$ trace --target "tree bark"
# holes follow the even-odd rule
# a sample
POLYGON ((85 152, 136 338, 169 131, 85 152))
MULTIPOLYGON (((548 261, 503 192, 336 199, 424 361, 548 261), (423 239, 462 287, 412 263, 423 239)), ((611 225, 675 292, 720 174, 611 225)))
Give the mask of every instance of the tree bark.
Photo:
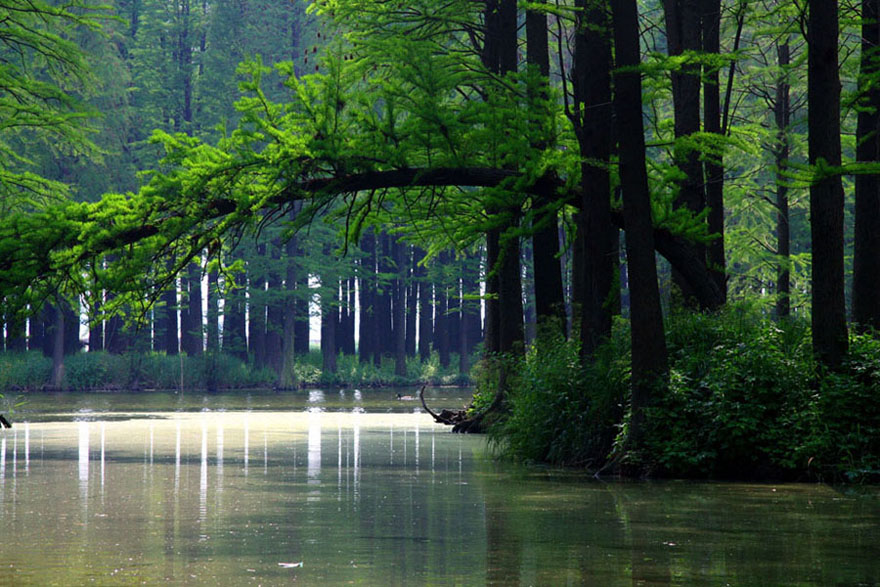
POLYGON ((607 3, 591 0, 578 0, 576 5, 581 8, 575 41, 575 93, 576 131, 582 158, 581 200, 578 233, 583 249, 582 281, 583 297, 575 301, 580 308, 581 353, 588 360, 611 331, 614 266, 617 232, 611 224, 611 195, 609 171, 611 152, 611 122, 612 118, 611 74, 612 62, 607 3))
POLYGON ((665 379, 667 372, 667 353, 655 263, 650 197, 647 178, 641 92, 638 15, 636 0, 612 0, 613 26, 617 60, 616 65, 614 107, 619 126, 620 156, 620 175, 623 200, 628 272, 631 296, 632 402, 632 417, 630 425, 630 444, 635 449, 641 448, 645 430, 645 410, 653 403, 657 385, 665 379))
POLYGON ((789 317, 791 308, 790 295, 790 218, 787 180, 784 175, 790 152, 790 141, 788 132, 791 114, 790 89, 787 70, 790 65, 790 47, 787 41, 777 45, 777 57, 780 75, 777 81, 774 114, 777 133, 777 139, 775 147, 776 175, 776 196, 777 218, 776 229, 778 258, 776 288, 776 317, 781 318, 789 317))
POLYGON ((810 187, 810 219, 812 246, 812 326, 813 350, 822 362, 833 368, 839 366, 848 351, 844 285, 844 196, 839 168, 841 160, 840 125, 840 83, 838 63, 838 4, 836 0, 810 0, 808 26, 808 99, 809 159, 816 175, 810 187))
MULTIPOLYGON (((674 119, 674 133, 676 140, 674 155, 675 162, 685 177, 679 183, 679 193, 676 203, 696 213, 701 212, 706 205, 701 165, 698 152, 683 139, 700 131, 700 65, 693 63, 684 63, 679 70, 671 72, 674 119)), ((677 57, 689 52, 697 52, 701 50, 700 19, 701 12, 699 0, 663 0, 666 26, 668 53, 670 57, 677 57)), ((673 280, 680 290, 685 304, 689 306, 696 305, 696 300, 688 282, 679 275, 677 271, 673 271, 673 280)), ((696 259, 705 264, 705 245, 694 243, 693 247, 697 250, 696 259)))
MULTIPOLYGON (((855 212, 852 299, 852 316, 857 328, 864 330, 869 329, 880 332, 880 251, 880 176, 876 173, 855 175, 855 212)), ((880 52, 880 0, 862 0, 862 39, 859 84, 861 103, 856 130, 857 150, 856 155, 859 162, 875 164, 880 161, 880 52)))
MULTIPOLYGON (((719 151, 718 155, 713 154, 704 164, 706 205, 709 209, 707 221, 710 234, 717 236, 707 245, 707 257, 710 274, 715 281, 725 301, 727 289, 725 247, 724 236, 725 232, 724 219, 724 177, 723 156, 719 151)), ((719 77, 719 71, 717 67, 704 66, 703 82, 703 95, 704 131, 721 136, 723 132, 721 125, 721 107, 719 77)), ((705 54, 716 55, 720 53, 720 30, 721 4, 720 0, 702 0, 701 26, 702 36, 702 49, 705 54)))

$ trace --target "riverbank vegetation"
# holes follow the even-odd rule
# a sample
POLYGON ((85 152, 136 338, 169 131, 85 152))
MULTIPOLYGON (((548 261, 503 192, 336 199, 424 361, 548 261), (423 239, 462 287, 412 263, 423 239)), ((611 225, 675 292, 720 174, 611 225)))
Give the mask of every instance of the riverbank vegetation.
POLYGON ((52 359, 38 352, 0 353, 0 389, 8 392, 57 391, 92 391, 99 392, 159 390, 166 391, 204 392, 267 389, 285 390, 321 386, 364 387, 413 387, 424 384, 435 386, 453 385, 466 386, 470 383, 469 377, 460 375, 457 368, 443 367, 436 352, 423 362, 417 359, 409 360, 408 377, 396 376, 394 361, 386 358, 379 367, 373 363, 361 364, 356 357, 339 355, 335 373, 325 373, 322 369, 323 355, 316 350, 297 358, 294 367, 296 385, 286 388, 279 387, 277 375, 272 369, 257 367, 234 356, 222 353, 193 356, 130 352, 119 354, 104 352, 78 353, 66 358, 64 379, 59 389, 52 384, 52 359))
POLYGON ((878 406, 875 336, 880 326, 880 1, 602 0, 373 2, 360 0, 167 2, 118 0, 109 4, 0 1, 0 74, 0 154, 0 309, 10 385, 59 389, 130 385, 244 387, 260 382, 284 389, 312 382, 366 384, 473 379, 480 391, 459 432, 495 431, 500 446, 521 458, 643 474, 710 477, 815 476, 867 478, 877 469, 874 415, 878 406), (320 331, 320 367, 308 348, 312 330, 320 331))
POLYGON ((775 321, 752 306, 737 304, 715 314, 676 313, 668 318, 666 331, 670 354, 670 378, 648 413, 649 423, 643 448, 635 452, 627 447, 627 427, 632 414, 628 402, 630 356, 627 351, 628 325, 620 320, 592 364, 582 367, 575 343, 557 340, 544 352, 534 347, 518 367, 509 401, 509 415, 490 429, 494 445, 502 455, 522 461, 586 467, 596 470, 638 470, 654 476, 714 479, 880 481, 880 404, 876 398, 880 385, 880 341, 871 335, 852 334, 847 361, 832 373, 811 352, 809 323, 799 318, 775 321))

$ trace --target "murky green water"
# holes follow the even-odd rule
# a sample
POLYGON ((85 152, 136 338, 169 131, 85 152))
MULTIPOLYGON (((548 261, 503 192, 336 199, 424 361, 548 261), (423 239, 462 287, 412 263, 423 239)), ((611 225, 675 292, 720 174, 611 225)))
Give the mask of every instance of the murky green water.
MULTIPOLYGON (((872 585, 880 583, 880 492, 875 488, 841 491, 821 485, 785 485, 601 482, 570 473, 515 468, 486 459, 484 438, 453 435, 418 412, 414 402, 396 402, 388 391, 343 391, 276 395, 185 397, 159 395, 33 396, 12 429, 0 433, 0 585, 187 583, 192 584, 458 584, 539 585, 596 584, 872 585)), ((464 391, 432 391, 434 404, 455 407, 464 402, 464 391)))

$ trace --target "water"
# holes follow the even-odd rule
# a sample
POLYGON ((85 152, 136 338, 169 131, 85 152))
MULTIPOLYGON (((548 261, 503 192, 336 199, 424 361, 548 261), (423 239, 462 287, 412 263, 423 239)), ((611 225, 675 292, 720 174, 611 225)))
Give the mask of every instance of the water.
MULTIPOLYGON (((514 467, 487 459, 484 438, 453 435, 418 410, 417 403, 395 401, 389 391, 314 391, 295 394, 236 396, 95 395, 33 396, 11 430, 0 432, 0 585, 176 583, 187 584, 482 584, 510 585, 727 584, 880 584, 880 492, 875 488, 842 490, 820 485, 777 485, 667 482, 625 483, 597 481, 576 473, 514 467)), ((467 393, 434 391, 431 403, 457 408, 467 393)))

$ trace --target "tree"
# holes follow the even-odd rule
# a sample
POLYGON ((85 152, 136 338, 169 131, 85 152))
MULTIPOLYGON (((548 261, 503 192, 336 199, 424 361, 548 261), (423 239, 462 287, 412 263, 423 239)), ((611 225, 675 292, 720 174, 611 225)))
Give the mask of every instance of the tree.
MULTIPOLYGON (((873 171, 868 173, 860 173, 855 176, 855 213, 852 296, 852 318, 859 329, 870 328, 880 332, 880 229, 880 175, 873 171)), ((860 101, 856 134, 856 156, 859 163, 880 164, 880 52, 880 3, 876 0, 863 0, 861 4, 861 50, 859 80, 860 101)))
POLYGON ((644 433, 645 411, 653 402, 656 388, 667 374, 667 353, 655 263, 651 209, 645 158, 644 132, 641 113, 642 109, 638 17, 638 12, 635 0, 611 0, 616 60, 614 107, 619 126, 620 173, 623 198, 627 261, 631 298, 632 400, 632 418, 630 426, 630 439, 633 447, 640 448, 644 433))
POLYGON ((814 351, 823 363, 834 368, 840 365, 848 350, 844 286, 844 195, 840 173, 841 159, 840 126, 840 83, 838 61, 838 7, 836 1, 811 0, 809 4, 808 31, 808 94, 809 160, 813 170, 814 179, 810 187, 810 219, 813 257, 812 274, 812 331, 814 351))

